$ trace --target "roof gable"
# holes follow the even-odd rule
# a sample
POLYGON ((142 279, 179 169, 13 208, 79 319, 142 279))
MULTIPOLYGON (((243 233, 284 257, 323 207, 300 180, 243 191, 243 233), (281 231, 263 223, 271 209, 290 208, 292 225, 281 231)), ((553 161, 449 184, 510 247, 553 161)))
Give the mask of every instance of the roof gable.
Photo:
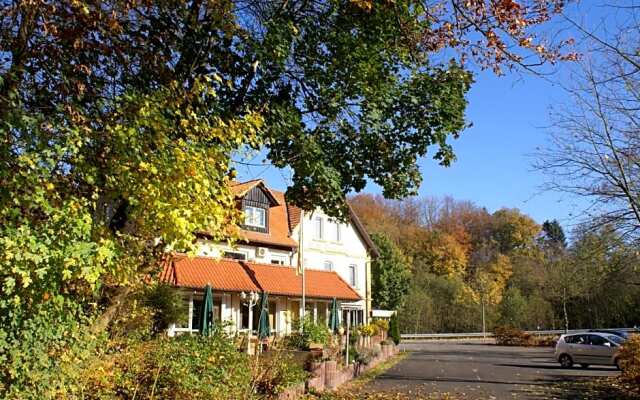
POLYGON ((272 192, 264 183, 263 179, 259 179, 246 182, 232 184, 231 189, 237 198, 242 198, 249 197, 253 200, 256 200, 264 198, 268 200, 270 206, 278 206, 282 205, 272 192))

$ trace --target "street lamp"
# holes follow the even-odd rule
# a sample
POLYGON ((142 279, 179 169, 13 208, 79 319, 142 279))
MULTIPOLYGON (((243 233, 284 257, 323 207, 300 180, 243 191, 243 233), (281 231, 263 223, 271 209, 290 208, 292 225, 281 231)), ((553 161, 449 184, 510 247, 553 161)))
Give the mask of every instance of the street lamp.
POLYGON ((248 319, 247 354, 250 354, 250 344, 252 336, 253 318, 253 308, 258 302, 260 297, 258 293, 253 291, 246 293, 243 291, 240 296, 244 304, 246 304, 248 308, 249 315, 248 319))

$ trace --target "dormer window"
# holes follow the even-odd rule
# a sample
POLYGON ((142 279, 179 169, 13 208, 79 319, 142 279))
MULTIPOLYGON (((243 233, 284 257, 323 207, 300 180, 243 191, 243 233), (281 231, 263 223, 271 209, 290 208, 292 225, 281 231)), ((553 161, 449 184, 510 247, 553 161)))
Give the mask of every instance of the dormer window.
POLYGON ((245 221, 244 225, 249 227, 262 228, 262 229, 266 228, 266 210, 263 208, 251 206, 245 206, 244 211, 245 217, 245 221))

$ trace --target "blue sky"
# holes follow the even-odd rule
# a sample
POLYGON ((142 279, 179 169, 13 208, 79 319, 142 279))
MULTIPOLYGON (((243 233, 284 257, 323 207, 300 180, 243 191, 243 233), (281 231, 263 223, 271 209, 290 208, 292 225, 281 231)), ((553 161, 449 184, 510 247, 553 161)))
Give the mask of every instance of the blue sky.
MULTIPOLYGON (((424 180, 420 190, 421 196, 450 196, 459 200, 470 200, 492 212, 503 207, 518 208, 540 223, 547 219, 558 219, 569 231, 573 224, 578 223, 580 213, 586 205, 585 201, 564 194, 542 191, 545 177, 532 169, 533 154, 538 147, 546 146, 549 121, 549 107, 565 100, 566 94, 557 83, 567 75, 568 66, 560 66, 559 71, 548 79, 526 74, 508 74, 499 78, 490 71, 479 71, 475 77, 476 81, 468 95, 467 119, 474 125, 464 131, 459 139, 452 142, 458 160, 449 168, 441 167, 429 158, 421 159, 420 165, 424 180)), ((249 179, 260 177, 276 188, 285 190, 290 173, 270 167, 239 167, 240 178, 249 179)), ((585 16, 590 16, 591 22, 602 17, 600 8, 591 3, 589 7, 570 10, 575 19, 585 22, 585 16)), ((364 192, 381 193, 375 184, 369 184, 364 192)))

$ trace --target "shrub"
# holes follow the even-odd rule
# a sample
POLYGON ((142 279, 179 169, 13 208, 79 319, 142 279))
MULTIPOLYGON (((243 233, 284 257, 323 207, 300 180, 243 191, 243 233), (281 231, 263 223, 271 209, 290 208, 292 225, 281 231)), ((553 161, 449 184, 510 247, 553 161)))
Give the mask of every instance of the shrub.
POLYGON ((272 395, 280 393, 285 389, 297 383, 303 382, 308 376, 301 365, 296 362, 291 355, 281 351, 275 351, 253 359, 252 367, 252 386, 255 392, 261 395, 272 395))
POLYGON ((379 330, 378 326, 374 324, 368 324, 366 325, 362 325, 358 327, 358 331, 360 335, 365 336, 373 336, 377 334, 379 330))
POLYGON ((223 398, 245 398, 251 387, 251 374, 247 356, 236 351, 230 338, 218 331, 211 337, 203 337, 199 335, 185 335, 174 338, 160 338, 134 344, 114 354, 103 357, 102 362, 87 371, 84 377, 84 399, 103 399, 116 397, 133 398, 181 398, 200 399, 223 398))
POLYGON ((394 314, 391 318, 389 324, 389 336, 397 346, 400 343, 401 339, 399 328, 398 319, 396 314, 394 314))
POLYGON ((0 398, 9 399, 73 398, 79 391, 77 382, 86 364, 92 360, 95 355, 95 350, 104 344, 104 337, 92 334, 88 329, 93 320, 80 311, 80 307, 72 302, 55 297, 45 303, 34 306, 27 314, 14 313, 0 316, 0 398))
POLYGON ((534 341, 532 337, 528 334, 520 329, 508 326, 499 326, 494 329, 495 340, 497 345, 516 346, 527 346, 532 345, 534 341))
POLYGON ((377 327, 378 327, 380 331, 387 332, 389 331, 389 321, 384 319, 378 319, 373 322, 377 327))
POLYGON ((640 335, 631 335, 629 339, 624 343, 619 352, 618 359, 619 365, 622 370, 621 378, 626 381, 636 384, 640 384, 640 335))
POLYGON ((293 326, 294 333, 287 336, 284 340, 284 344, 286 348, 304 350, 308 350, 311 343, 317 343, 324 346, 328 344, 331 337, 331 331, 323 324, 314 323, 310 317, 305 317, 304 321, 294 321, 293 326), (299 332, 301 327, 303 332, 299 332))
POLYGON ((153 310, 154 328, 154 332, 160 332, 166 329, 173 323, 179 323, 184 321, 185 317, 188 313, 186 309, 185 301, 180 293, 169 285, 163 284, 157 284, 148 287, 145 291, 144 296, 145 303, 153 310))
POLYGON ((356 362, 362 364, 366 365, 370 364, 373 359, 380 355, 380 351, 372 348, 373 349, 360 349, 357 353, 355 359, 356 362))

